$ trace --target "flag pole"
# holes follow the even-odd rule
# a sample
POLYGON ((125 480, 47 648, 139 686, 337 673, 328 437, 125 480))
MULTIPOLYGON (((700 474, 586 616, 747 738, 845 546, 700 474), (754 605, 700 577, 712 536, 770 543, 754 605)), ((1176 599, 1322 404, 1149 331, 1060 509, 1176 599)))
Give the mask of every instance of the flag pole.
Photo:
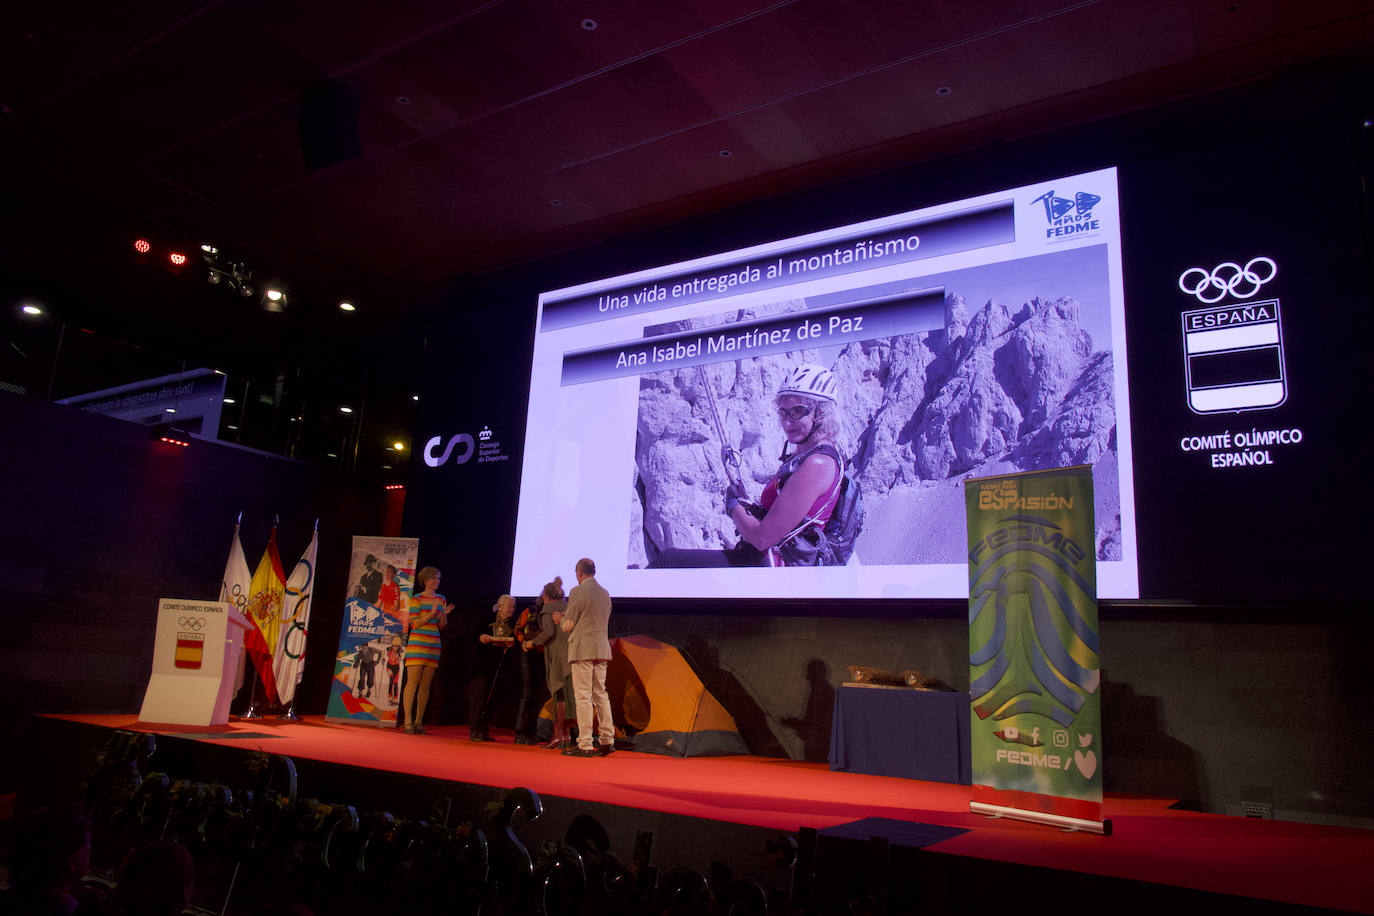
POLYGON ((256 719, 263 718, 263 714, 256 709, 256 672, 255 670, 254 677, 250 679, 250 690, 249 705, 246 711, 241 714, 239 718, 244 719, 256 719))
MULTIPOLYGON (((256 711, 255 704, 255 679, 250 678, 250 690, 249 705, 246 711, 238 717, 244 719, 260 718, 261 714, 256 711)), ((239 538, 241 526, 243 511, 241 508, 236 519, 234 537, 234 541, 231 545, 231 552, 235 545, 241 545, 239 538)), ((244 659, 241 653, 239 660, 241 671, 244 659)))
MULTIPOLYGON (((285 712, 281 714, 278 718, 282 720, 300 721, 301 717, 294 712, 294 689, 293 692, 293 701, 288 706, 285 712)), ((303 671, 305 660, 305 646, 301 647, 301 670, 303 671)), ((314 531, 317 536, 318 528, 319 520, 317 516, 314 525, 314 531)), ((285 639, 285 636, 280 637, 285 639)))

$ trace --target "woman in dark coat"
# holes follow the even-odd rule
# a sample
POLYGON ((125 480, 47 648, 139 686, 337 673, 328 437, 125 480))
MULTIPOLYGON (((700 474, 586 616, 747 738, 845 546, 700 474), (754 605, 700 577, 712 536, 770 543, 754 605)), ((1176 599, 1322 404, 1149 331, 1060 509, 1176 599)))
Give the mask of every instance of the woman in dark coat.
POLYGON ((541 594, 543 600, 539 616, 540 630, 538 635, 525 643, 525 649, 542 651, 544 655, 547 685, 555 702, 553 739, 545 746, 549 748, 568 748, 570 744, 565 722, 567 710, 575 708, 572 690, 570 665, 568 661, 568 636, 559 625, 567 605, 560 576, 544 587, 541 594))

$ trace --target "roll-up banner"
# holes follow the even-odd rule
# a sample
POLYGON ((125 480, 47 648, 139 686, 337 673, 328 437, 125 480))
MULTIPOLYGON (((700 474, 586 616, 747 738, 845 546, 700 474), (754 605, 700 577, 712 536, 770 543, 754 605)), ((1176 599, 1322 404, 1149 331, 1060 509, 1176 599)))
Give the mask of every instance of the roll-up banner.
POLYGON ((404 658, 405 622, 413 585, 419 539, 354 536, 343 619, 327 711, 326 720, 387 727, 394 725, 400 698, 400 684, 404 658))
POLYGON ((1013 817, 1109 835, 1111 822, 1102 820, 1102 753, 1100 727, 1100 669, 1092 467, 1076 467, 971 479, 965 482, 970 590, 969 619, 972 783, 972 812, 1013 817))

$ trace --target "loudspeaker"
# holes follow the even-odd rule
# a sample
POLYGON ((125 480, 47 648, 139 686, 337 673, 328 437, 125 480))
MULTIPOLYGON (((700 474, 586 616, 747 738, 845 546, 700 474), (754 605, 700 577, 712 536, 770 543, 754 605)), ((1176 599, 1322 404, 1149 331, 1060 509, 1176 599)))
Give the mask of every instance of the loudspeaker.
POLYGON ((306 168, 312 171, 362 157, 362 147, 359 135, 359 121, 360 103, 357 94, 348 86, 335 80, 325 80, 306 87, 301 93, 299 123, 301 150, 306 168))

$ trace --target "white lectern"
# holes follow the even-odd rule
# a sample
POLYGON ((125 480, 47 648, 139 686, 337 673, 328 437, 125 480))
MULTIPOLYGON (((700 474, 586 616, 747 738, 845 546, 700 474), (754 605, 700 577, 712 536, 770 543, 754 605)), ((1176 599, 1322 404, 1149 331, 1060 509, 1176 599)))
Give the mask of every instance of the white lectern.
POLYGON ((253 625, 227 602, 210 602, 186 599, 160 599, 159 604, 152 671, 139 716, 141 723, 203 727, 227 724, 230 703, 235 693, 235 678, 246 631, 253 625))

